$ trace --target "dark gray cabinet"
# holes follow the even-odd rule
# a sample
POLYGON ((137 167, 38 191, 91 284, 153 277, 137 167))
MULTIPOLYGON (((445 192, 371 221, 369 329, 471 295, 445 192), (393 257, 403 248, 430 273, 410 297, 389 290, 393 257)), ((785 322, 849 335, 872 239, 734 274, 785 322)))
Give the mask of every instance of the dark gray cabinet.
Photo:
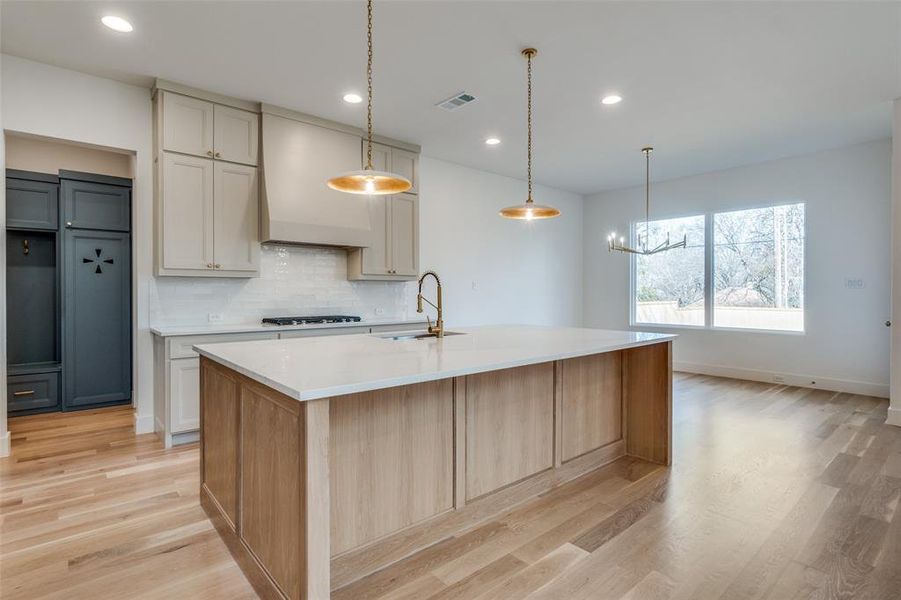
POLYGON ((52 176, 47 176, 47 180, 30 180, 12 177, 6 177, 7 229, 34 229, 55 231, 58 227, 58 206, 59 184, 50 180, 57 179, 52 176))
POLYGON ((63 407, 67 408, 131 400, 131 355, 130 242, 128 233, 70 229, 64 233, 63 365, 64 381, 63 407))
POLYGON ((61 170, 60 177, 7 169, 7 229, 6 233, 8 410, 10 415, 85 408, 132 401, 131 274, 130 222, 131 218, 131 181, 126 179, 61 170))
POLYGON ((114 231, 130 231, 130 202, 131 188, 95 182, 62 178, 61 183, 61 193, 64 206, 64 219, 66 228, 90 229, 114 231))

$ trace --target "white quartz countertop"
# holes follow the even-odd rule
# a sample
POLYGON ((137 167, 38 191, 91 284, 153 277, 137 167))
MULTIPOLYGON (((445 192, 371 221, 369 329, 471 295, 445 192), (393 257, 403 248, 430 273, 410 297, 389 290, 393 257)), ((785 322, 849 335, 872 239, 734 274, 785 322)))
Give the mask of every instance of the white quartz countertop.
POLYGON ((195 350, 204 356, 297 400, 305 401, 446 378, 619 350, 672 340, 676 335, 594 329, 511 325, 451 329, 465 334, 440 338, 393 340, 382 334, 367 334, 223 343, 195 346, 195 350))
POLYGON ((271 331, 275 332, 297 330, 332 329, 339 328, 388 326, 395 325, 404 325, 424 323, 424 319, 391 320, 374 320, 346 323, 334 323, 280 326, 280 325, 256 323, 246 324, 211 324, 160 326, 151 327, 150 331, 156 335, 162 337, 217 334, 263 332, 271 331))

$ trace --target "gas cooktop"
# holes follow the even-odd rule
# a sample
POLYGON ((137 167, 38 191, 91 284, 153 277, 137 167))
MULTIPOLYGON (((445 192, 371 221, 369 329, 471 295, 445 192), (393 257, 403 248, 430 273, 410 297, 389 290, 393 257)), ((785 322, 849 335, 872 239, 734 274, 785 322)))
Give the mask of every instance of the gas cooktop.
POLYGON ((270 317, 261 319, 263 324, 271 324, 283 326, 292 325, 319 324, 342 323, 360 322, 362 318, 358 316, 338 315, 316 315, 313 316, 270 317))

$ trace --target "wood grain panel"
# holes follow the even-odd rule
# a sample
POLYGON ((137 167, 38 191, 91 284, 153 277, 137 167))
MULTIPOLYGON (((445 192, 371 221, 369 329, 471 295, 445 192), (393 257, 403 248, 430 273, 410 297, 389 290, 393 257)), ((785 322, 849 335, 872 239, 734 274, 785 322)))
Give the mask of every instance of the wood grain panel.
POLYGON ((623 350, 623 390, 626 415, 626 434, 627 454, 665 465, 671 464, 672 386, 671 341, 623 350))
POLYGON ((566 461, 620 439, 622 435, 622 352, 612 352, 561 361, 558 376, 560 380, 562 460, 566 461))
POLYGON ((301 475, 304 485, 303 515, 305 515, 303 552, 306 576, 305 581, 304 597, 308 599, 327 598, 330 593, 330 537, 329 450, 330 412, 329 399, 321 399, 303 403, 304 419, 304 462, 301 475))
POLYGON ((302 535, 301 512, 302 481, 300 471, 304 455, 302 420, 299 402, 286 400, 272 390, 245 382, 241 388, 241 497, 240 536, 289 599, 301 599, 303 556, 301 542, 302 535))
POLYGON ((333 398, 330 407, 330 478, 332 554, 336 555, 453 508, 454 476, 453 443, 454 436, 453 379, 430 382, 333 398))
POLYGON ((203 437, 202 442, 202 481, 230 521, 230 525, 234 530, 237 520, 238 432, 239 421, 238 394, 238 381, 206 358, 201 358, 201 413, 203 437))
POLYGON ((473 499, 535 474, 553 466, 554 424, 554 371, 553 362, 466 376, 466 499, 473 499))

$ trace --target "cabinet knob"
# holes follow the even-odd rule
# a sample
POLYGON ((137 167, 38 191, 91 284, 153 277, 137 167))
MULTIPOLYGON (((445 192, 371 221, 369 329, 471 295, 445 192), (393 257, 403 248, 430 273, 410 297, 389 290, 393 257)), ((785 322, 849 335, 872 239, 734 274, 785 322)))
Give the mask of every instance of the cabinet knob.
POLYGON ((212 269, 213 267, 213 263, 208 263, 207 266, 207 268, 212 269))
POLYGON ((215 158, 220 158, 221 156, 222 155, 218 152, 215 152, 215 158))
POLYGON ((67 221, 65 224, 66 228, 72 228, 73 224, 71 221, 67 221))
POLYGON ((221 268, 221 265, 217 263, 216 265, 215 263, 215 268, 217 269, 221 268))
POLYGON ((209 150, 205 153, 209 156, 212 157, 214 156, 214 152, 211 150, 209 150))

